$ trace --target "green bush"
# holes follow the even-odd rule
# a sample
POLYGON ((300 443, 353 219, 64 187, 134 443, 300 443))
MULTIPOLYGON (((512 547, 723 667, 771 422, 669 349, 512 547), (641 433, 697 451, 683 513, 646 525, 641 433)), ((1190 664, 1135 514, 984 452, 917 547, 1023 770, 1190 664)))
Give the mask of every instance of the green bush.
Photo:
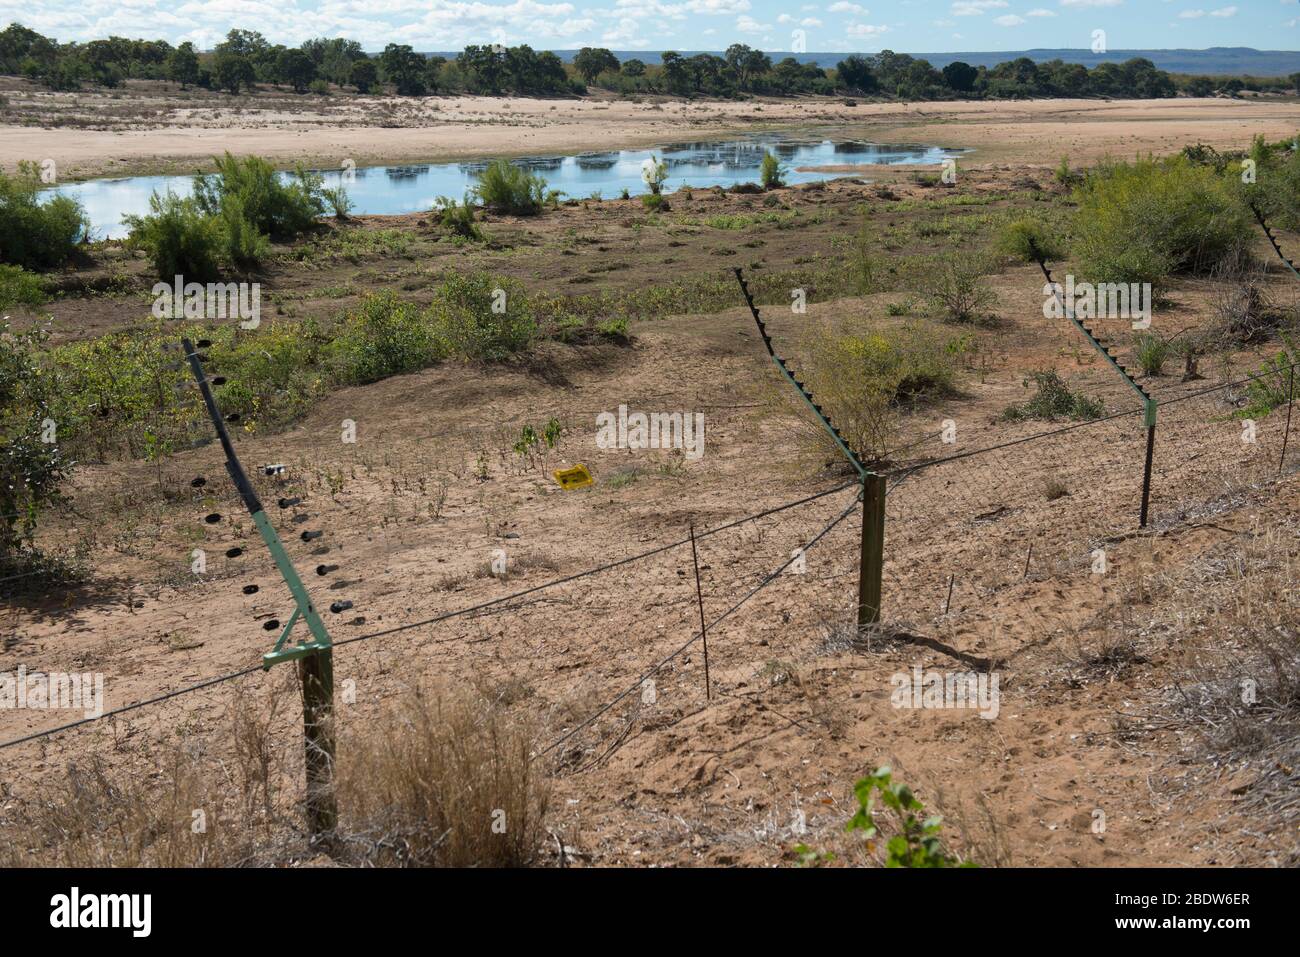
POLYGON ((25 162, 19 164, 18 174, 11 176, 0 171, 0 262, 17 265, 30 270, 39 270, 57 267, 67 261, 88 229, 88 224, 83 207, 70 197, 57 196, 41 202, 42 185, 35 164, 25 162))
POLYGON ((1159 290, 1171 274, 1205 274, 1240 254, 1253 239, 1250 216, 1230 182, 1210 168, 1196 165, 1183 156, 1161 160, 1140 160, 1134 163, 1108 163, 1091 172, 1078 191, 1074 249, 1083 279, 1093 282, 1149 283, 1159 290))
POLYGON ((45 301, 44 284, 39 275, 27 272, 18 266, 0 264, 0 310, 5 310, 17 305, 38 306, 45 301))
POLYGON ((503 159, 498 159, 489 164, 479 176, 479 181, 472 191, 481 204, 495 212, 513 215, 535 215, 540 211, 547 197, 545 179, 503 159))
POLYGON ((1144 332, 1134 336, 1134 350, 1136 361, 1143 373, 1149 376, 1157 376, 1161 374, 1165 363, 1173 353, 1173 347, 1169 342, 1154 333, 1144 332))
POLYGON ((531 301, 521 284, 484 273, 450 274, 437 289, 430 310, 431 326, 445 354, 465 359, 497 361, 527 349, 539 332, 531 301))
MULTIPOLYGON (((824 326, 810 330, 806 342, 808 356, 805 377, 812 393, 854 450, 866 458, 881 458, 894 444, 897 410, 902 406, 931 401, 956 392, 959 362, 968 345, 968 336, 954 336, 927 322, 890 323, 856 322, 838 326, 824 326)), ((821 427, 806 419, 811 429, 805 433, 814 454, 833 460, 839 453, 821 427)))
POLYGON ((1036 263, 1039 256, 1048 261, 1058 261, 1065 258, 1066 253, 1063 245, 1042 221, 1031 217, 1022 217, 1005 224, 998 236, 996 246, 998 254, 1015 261, 1026 263, 1036 263))
POLYGON ((258 231, 275 239, 291 239, 311 230, 325 213, 325 199, 321 177, 299 166, 287 180, 281 178, 269 162, 257 155, 238 158, 227 152, 221 159, 215 159, 216 171, 213 175, 196 175, 194 179, 194 197, 199 209, 206 214, 215 215, 232 199, 238 201, 245 217, 258 231))
POLYGON ((659 193, 649 193, 641 195, 641 200, 643 207, 649 211, 656 212, 665 212, 669 210, 670 206, 666 197, 659 193))
POLYGON ((1286 405, 1294 399, 1295 384, 1292 379, 1300 373, 1300 352, 1290 337, 1283 334, 1283 349, 1264 364, 1246 386, 1247 404, 1235 413, 1240 418, 1263 418, 1275 409, 1286 405))
POLYGON ((150 199, 151 214, 143 216, 126 216, 125 222, 129 229, 128 246, 145 250, 150 258, 156 275, 165 282, 176 276, 183 276, 186 281, 206 282, 217 278, 223 246, 222 226, 217 217, 205 214, 193 199, 179 197, 170 191, 164 195, 153 194, 150 199))
POLYGON ((1031 372, 1024 382, 1026 389, 1032 381, 1036 388, 1035 395, 1024 404, 1010 406, 1003 412, 1003 418, 1010 421, 1037 419, 1054 420, 1060 418, 1080 420, 1090 420, 1100 418, 1106 411, 1101 401, 1070 390, 1054 369, 1031 372))
POLYGON ((335 375, 342 384, 364 384, 395 375, 413 372, 429 366, 445 355, 424 312, 415 304, 400 300, 390 292, 367 297, 358 308, 345 317, 340 333, 329 348, 335 375))
POLYGON ((784 176, 786 172, 775 155, 766 151, 761 164, 760 173, 761 183, 764 189, 769 190, 784 186, 784 176))
POLYGON ((59 487, 71 472, 72 464, 65 455, 58 430, 64 424, 51 412, 50 401, 58 390, 53 374, 37 359, 45 335, 36 331, 11 334, 7 324, 0 327, 0 572, 7 573, 30 564, 32 544, 41 510, 60 500, 59 487))
POLYGON ((467 201, 459 202, 447 197, 440 197, 433 213, 440 226, 458 237, 477 242, 483 240, 483 234, 475 222, 473 206, 467 201))
POLYGON ((256 267, 270 252, 270 242, 245 215, 242 202, 238 197, 232 196, 225 201, 215 218, 217 227, 218 249, 223 259, 233 265, 245 268, 256 267))

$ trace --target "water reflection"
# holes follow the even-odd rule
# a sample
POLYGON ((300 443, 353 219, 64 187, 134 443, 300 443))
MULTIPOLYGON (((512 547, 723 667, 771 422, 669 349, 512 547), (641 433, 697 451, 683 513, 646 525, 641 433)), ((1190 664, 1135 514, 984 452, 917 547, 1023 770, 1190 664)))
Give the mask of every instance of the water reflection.
MULTIPOLYGON (((584 197, 598 191, 607 198, 645 193, 640 166, 653 153, 663 158, 669 169, 668 191, 688 186, 699 188, 756 180, 763 155, 771 149, 789 169, 788 182, 798 183, 845 174, 799 167, 868 164, 934 164, 958 153, 936 147, 812 139, 766 134, 733 140, 680 142, 657 148, 584 153, 576 156, 527 157, 512 161, 547 178, 548 186, 568 196, 584 197)), ((355 214, 395 214, 427 210, 439 196, 460 197, 471 188, 488 160, 435 164, 410 164, 321 172, 328 187, 346 186, 355 214)), ((54 189, 83 202, 96 237, 120 238, 126 235, 124 216, 148 213, 151 193, 171 191, 184 197, 191 193, 192 178, 148 176, 83 182, 54 189)))

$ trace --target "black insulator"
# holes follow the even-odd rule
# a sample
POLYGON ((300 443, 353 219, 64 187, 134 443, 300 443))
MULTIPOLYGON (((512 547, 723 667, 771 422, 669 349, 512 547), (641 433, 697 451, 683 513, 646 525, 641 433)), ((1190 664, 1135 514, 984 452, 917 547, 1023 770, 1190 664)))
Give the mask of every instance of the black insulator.
POLYGON ((330 606, 330 611, 336 615, 353 607, 353 603, 349 600, 341 600, 332 603, 330 606))
POLYGON ((219 376, 213 377, 210 381, 211 385, 217 386, 221 386, 225 384, 227 380, 225 376, 219 376))
POLYGON ((272 631, 278 629, 280 626, 280 622, 276 619, 270 619, 263 624, 263 629, 267 631, 272 631))
POLYGON ((285 473, 286 467, 282 464, 269 464, 261 467, 264 474, 269 476, 272 475, 281 475, 285 473))
POLYGON ((205 517, 204 521, 209 524, 215 524, 221 521, 222 517, 220 513, 211 513, 205 517))
POLYGON ((206 485, 206 478, 200 476, 194 478, 190 483, 193 488, 200 488, 206 485))
POLYGON ((301 503, 302 499, 299 497, 294 497, 290 498, 280 498, 277 503, 279 508, 286 509, 301 503))
POLYGON ((255 594, 259 591, 259 587, 255 584, 251 584, 243 587, 243 593, 247 595, 255 594))
POLYGON ((205 339, 201 339, 197 341, 196 346, 198 348, 209 348, 212 344, 211 340, 205 339))
POLYGON ((300 536, 302 541, 311 541, 320 537, 324 534, 323 531, 303 531, 300 536))
POLYGON ((233 547, 228 549, 225 554, 227 558, 236 558, 242 555, 243 551, 242 547, 233 547))
POLYGON ((316 568, 316 574, 319 576, 324 576, 338 569, 337 565, 320 564, 316 568))
POLYGON ((240 421, 241 417, 240 413, 233 412, 225 415, 225 420, 230 423, 234 423, 240 421))

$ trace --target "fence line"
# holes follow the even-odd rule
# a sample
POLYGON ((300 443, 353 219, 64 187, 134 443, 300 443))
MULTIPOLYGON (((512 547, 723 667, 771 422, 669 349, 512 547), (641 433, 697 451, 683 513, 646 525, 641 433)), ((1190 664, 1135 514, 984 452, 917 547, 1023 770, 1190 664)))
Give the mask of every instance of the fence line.
MULTIPOLYGON (((421 620, 334 642, 332 647, 340 647, 415 629, 453 619, 477 614, 533 594, 655 556, 691 543, 688 537, 631 556, 565 576, 503 596, 421 620)), ((67 731, 229 681, 244 677, 263 670, 262 664, 203 681, 151 698, 118 707, 95 717, 80 719, 61 726, 0 743, 0 750, 67 731)), ((787 511, 857 486, 857 482, 848 482, 818 493, 733 520, 695 535, 697 541, 757 520, 787 511)))

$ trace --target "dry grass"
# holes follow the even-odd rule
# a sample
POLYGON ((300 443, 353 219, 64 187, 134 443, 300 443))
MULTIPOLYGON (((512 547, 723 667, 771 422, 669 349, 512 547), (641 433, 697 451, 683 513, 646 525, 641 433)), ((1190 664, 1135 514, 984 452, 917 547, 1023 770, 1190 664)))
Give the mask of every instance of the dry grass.
MULTIPOLYGON (((229 714, 230 751, 219 755, 203 747, 198 736, 184 736, 149 767, 100 755, 68 766, 57 786, 22 801, 7 793, 0 811, 0 866, 142 867, 277 866, 314 856, 301 821, 302 783, 301 737, 282 726, 294 720, 292 685, 285 681, 266 696, 237 696, 229 714)), ((368 866, 524 866, 534 861, 540 849, 549 788, 539 769, 529 763, 533 740, 529 726, 506 716, 500 703, 462 695, 413 692, 378 717, 343 730, 338 749, 337 784, 341 823, 333 848, 338 863, 368 866)))
POLYGON ((374 721, 340 736, 337 781, 343 839, 372 864, 409 866, 525 866, 535 861, 541 848, 550 788, 530 758, 534 740, 531 726, 508 715, 500 706, 458 693, 417 689, 374 721))

